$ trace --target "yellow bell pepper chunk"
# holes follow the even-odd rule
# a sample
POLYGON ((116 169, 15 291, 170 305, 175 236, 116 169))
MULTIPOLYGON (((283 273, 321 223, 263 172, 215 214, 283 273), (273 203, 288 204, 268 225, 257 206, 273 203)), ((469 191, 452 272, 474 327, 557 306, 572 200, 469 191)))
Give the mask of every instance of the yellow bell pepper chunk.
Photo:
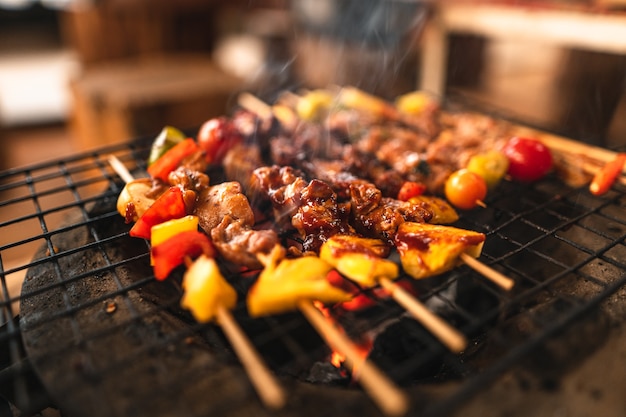
POLYGON ((370 113, 370 114, 382 117, 389 117, 394 116, 397 112, 393 105, 382 99, 376 96, 372 95, 354 87, 345 87, 340 90, 338 97, 339 104, 349 108, 370 113))
MULTIPOLYGON (((189 215, 181 218, 169 220, 151 227, 151 246, 154 247, 174 236, 182 232, 189 231, 194 231, 198 230, 199 220, 197 216, 189 215)), ((151 257, 151 265, 153 265, 153 261, 151 257)))
POLYGON ((323 90, 314 90, 307 93, 303 96, 299 98, 296 104, 296 113, 301 119, 309 121, 319 121, 327 114, 333 102, 334 97, 330 92, 323 90))
POLYGON ((421 91, 416 91, 407 93, 396 98, 395 104, 397 109, 401 112, 405 114, 412 115, 418 115, 424 111, 434 100, 430 95, 425 92, 421 91))
POLYGON ((336 235, 325 241, 320 250, 320 258, 332 265, 342 274, 349 279, 356 282, 365 287, 374 287, 380 278, 395 279, 399 273, 399 269, 396 263, 382 257, 389 251, 381 240, 347 235, 336 235))
POLYGON ((486 235, 478 232, 447 226, 419 223, 407 222, 400 225, 396 234, 395 243, 400 256, 402 267, 406 273, 416 279, 420 279, 437 275, 453 269, 461 262, 460 257, 463 252, 475 258, 480 256, 486 235))
POLYGON ((181 306, 189 310, 197 321, 202 323, 211 321, 215 319, 219 307, 223 307, 227 309, 231 309, 235 307, 237 300, 237 293, 228 283, 222 275, 216 262, 213 258, 201 254, 187 270, 183 277, 182 286, 184 293, 181 299, 181 306))
POLYGON ((189 215, 181 218, 169 220, 151 227, 151 245, 156 246, 181 232, 198 230, 199 218, 193 215, 189 215))
POLYGON ((256 317, 265 315, 278 314, 296 310, 299 302, 303 300, 312 301, 319 301, 326 304, 347 301, 353 298, 350 294, 332 285, 326 278, 327 274, 333 267, 316 256, 308 256, 292 259, 283 259, 284 250, 277 246, 265 260, 265 267, 249 292, 247 301, 249 316, 256 317))

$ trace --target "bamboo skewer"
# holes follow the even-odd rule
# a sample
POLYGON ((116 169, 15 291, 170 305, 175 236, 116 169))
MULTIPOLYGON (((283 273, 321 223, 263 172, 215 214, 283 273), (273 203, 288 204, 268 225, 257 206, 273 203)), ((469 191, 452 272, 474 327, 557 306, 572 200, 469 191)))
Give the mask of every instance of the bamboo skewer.
POLYGON ((468 266, 473 269, 480 274, 505 290, 511 290, 514 285, 514 280, 486 265, 475 258, 465 253, 461 253, 461 260, 468 266))
POLYGON ((361 357, 351 341, 341 332, 325 319, 322 313, 309 301, 299 301, 299 309, 325 340, 330 347, 346 357, 346 363, 351 370, 357 370, 356 378, 364 389, 377 404, 384 413, 391 416, 399 416, 406 413, 408 406, 408 400, 405 394, 400 390, 374 365, 366 359, 361 357))
MULTIPOLYGON (((262 401, 269 409, 278 409, 283 407, 286 402, 286 398, 285 393, 260 356, 244 332, 238 324, 228 309, 222 306, 217 309, 217 319, 219 323, 247 373, 250 380, 262 401)), ((114 170, 126 183, 134 180, 133 176, 119 159, 112 155, 107 159, 114 170)))
MULTIPOLYGON (((463 350, 467 346, 467 341, 464 335, 444 321, 411 295, 391 281, 383 278, 379 283, 387 289, 398 303, 410 312, 415 319, 416 319, 452 351, 457 353, 463 350)), ((462 253, 461 260, 473 269, 482 274, 487 278, 506 290, 510 290, 514 284, 513 280, 496 271, 474 258, 462 253)), ((255 113, 260 117, 264 118, 272 116, 272 108, 263 101, 249 94, 245 93, 239 96, 239 104, 243 107, 255 113)))
POLYGON ((405 290, 387 278, 383 278, 378 281, 383 288, 387 290, 395 301, 407 310, 417 320, 451 351, 457 353, 463 351, 467 345, 467 338, 460 332, 451 326, 441 318, 430 310, 422 303, 405 290))
POLYGON ((283 407, 286 401, 284 392, 273 376, 266 367, 263 361, 250 341, 234 319, 231 313, 221 305, 217 311, 217 320, 230 342, 240 361, 246 370, 251 381, 255 387, 264 404, 269 408, 274 409, 279 409, 283 407))

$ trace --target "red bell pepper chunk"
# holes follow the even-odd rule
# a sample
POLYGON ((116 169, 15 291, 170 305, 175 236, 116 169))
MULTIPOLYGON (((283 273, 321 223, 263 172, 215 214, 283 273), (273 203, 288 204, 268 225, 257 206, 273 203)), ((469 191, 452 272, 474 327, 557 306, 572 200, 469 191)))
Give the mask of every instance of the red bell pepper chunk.
POLYGON ((405 181, 401 187, 398 193, 397 199, 403 201, 407 201, 411 198, 421 195, 426 191, 426 185, 422 183, 418 182, 409 181, 405 181))
POLYGON ((135 223, 129 232, 130 236, 147 239, 151 237, 151 227, 169 220, 184 217, 187 213, 182 191, 179 187, 170 187, 167 191, 160 196, 144 213, 135 223))
POLYGON ((169 173, 176 169, 180 164, 184 158, 200 150, 198 145, 193 138, 187 138, 174 146, 165 153, 147 168, 148 173, 154 178, 160 179, 164 181, 167 181, 169 173))
POLYGON ((154 274, 157 280, 165 280, 174 269, 185 262, 185 258, 195 258, 203 254, 209 257, 215 257, 215 250, 207 235, 199 231, 186 231, 178 234, 151 248, 154 274))
POLYGON ((608 191, 621 173, 626 162, 626 153, 619 153, 616 158, 610 161, 599 171, 595 175, 589 187, 590 192, 594 195, 598 196, 608 192, 608 191))

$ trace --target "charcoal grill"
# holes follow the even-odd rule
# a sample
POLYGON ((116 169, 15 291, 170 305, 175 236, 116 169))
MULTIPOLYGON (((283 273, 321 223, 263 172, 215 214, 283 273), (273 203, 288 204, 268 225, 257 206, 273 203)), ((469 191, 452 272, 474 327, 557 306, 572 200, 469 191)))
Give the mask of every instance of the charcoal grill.
MULTIPOLYGON (((9 409, 24 416, 52 408, 67 416, 242 416, 285 415, 311 416, 380 415, 379 409, 341 369, 328 364, 330 350, 298 312, 254 320, 248 317, 241 301, 233 314, 289 394, 288 406, 274 413, 264 408, 218 326, 196 324, 179 306, 180 290, 177 277, 158 283, 150 272, 148 244, 128 237, 128 227, 115 209, 115 201, 124 184, 108 164, 107 157, 114 154, 137 176, 143 172, 151 140, 143 139, 61 159, 0 173, 0 276, 3 297, 2 309, 0 389, 9 409), (14 285, 25 277, 22 289, 14 285)), ((622 293, 626 283, 626 190, 619 184, 603 197, 592 197, 585 188, 570 188, 553 176, 531 185, 504 181, 488 198, 486 207, 463 213, 458 225, 488 234, 481 260, 516 280, 513 291, 503 291, 464 265, 446 274, 412 284, 420 299, 468 337, 471 345, 461 355, 451 353, 392 301, 376 298, 373 308, 352 312, 331 312, 353 339, 377 332, 370 358, 409 395, 411 403, 409 415, 449 416, 482 392, 501 375, 517 367, 534 367, 540 372, 552 372, 566 361, 580 361, 602 342, 602 304, 622 293), (582 325, 589 316, 595 317, 590 326, 582 325), (584 341, 570 335, 585 333, 584 341)), ((251 280, 234 280, 237 291, 244 294, 251 280)))

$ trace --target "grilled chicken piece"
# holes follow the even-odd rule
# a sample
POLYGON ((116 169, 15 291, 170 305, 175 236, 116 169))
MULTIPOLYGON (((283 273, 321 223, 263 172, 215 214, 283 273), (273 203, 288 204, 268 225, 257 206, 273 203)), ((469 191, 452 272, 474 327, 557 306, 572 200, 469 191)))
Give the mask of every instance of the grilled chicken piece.
POLYGON ((372 239, 351 235, 336 235, 329 238, 322 246, 320 250, 320 258, 333 266, 339 272, 349 279, 365 287, 374 287, 380 278, 395 279, 398 275, 399 269, 396 263, 384 258, 388 256, 390 249, 385 243, 377 239, 372 239))
POLYGON ((200 192, 196 204, 194 213, 198 216, 200 226, 206 233, 210 235, 216 248, 222 257, 230 261, 249 268, 258 268, 262 265, 258 262, 257 253, 268 253, 279 240, 276 232, 269 230, 257 230, 253 229, 255 222, 254 214, 246 196, 242 192, 240 184, 236 182, 225 182, 207 188, 200 192))
POLYGON ((209 235, 212 229, 218 226, 227 214, 233 221, 238 220, 248 227, 252 227, 255 221, 253 212, 247 198, 242 192, 241 185, 236 182, 224 182, 207 188, 201 192, 198 196, 195 209, 195 213, 199 218, 200 227, 209 235))
POLYGON ((484 234, 478 232, 440 225, 406 222, 400 226, 395 237, 395 244, 400 256, 402 266, 405 272, 414 278, 419 279, 438 275, 454 268, 460 263, 460 254, 465 253, 476 258, 480 255, 485 238, 484 234))
POLYGON ((244 266, 251 269, 258 269, 263 266, 258 260, 258 254, 262 254, 269 253, 278 241, 278 237, 275 231, 267 229, 256 230, 247 225, 243 221, 232 218, 228 213, 217 226, 210 231, 210 235, 214 245, 217 250, 223 258, 237 265, 244 266))
POLYGON ((404 222, 429 222, 433 214, 421 206, 398 200, 382 197, 381 191, 372 184, 367 182, 353 182, 350 186, 351 203, 352 207, 351 220, 357 232, 367 237, 379 239, 391 244, 398 228, 404 222))

